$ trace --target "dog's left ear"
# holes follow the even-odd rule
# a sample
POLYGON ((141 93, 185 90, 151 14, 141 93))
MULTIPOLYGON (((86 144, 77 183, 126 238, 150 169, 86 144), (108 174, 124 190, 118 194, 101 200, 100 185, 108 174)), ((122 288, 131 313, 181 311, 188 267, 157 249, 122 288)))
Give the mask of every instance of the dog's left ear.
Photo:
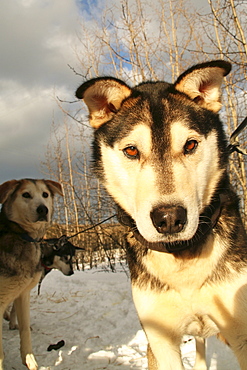
POLYGON ((189 69, 180 76, 174 85, 175 89, 186 94, 199 105, 212 111, 216 113, 220 110, 221 106, 220 100, 221 92, 221 85, 225 76, 230 72, 231 68, 231 63, 221 60, 217 60, 197 65, 189 69))
POLYGON ((9 180, 0 185, 0 204, 3 204, 8 198, 14 192, 16 188, 20 183, 20 181, 16 180, 9 180))
POLYGON ((92 79, 86 82, 79 87, 76 92, 76 98, 83 99, 87 106, 89 111, 89 115, 90 123, 92 127, 97 129, 103 124, 111 119, 120 107, 124 99, 128 97, 131 93, 131 89, 123 82, 115 78, 109 77, 101 77, 92 79))
POLYGON ((63 196, 63 193, 61 184, 57 182, 50 180, 45 180, 44 179, 45 183, 53 195, 56 194, 60 194, 58 195, 63 196))

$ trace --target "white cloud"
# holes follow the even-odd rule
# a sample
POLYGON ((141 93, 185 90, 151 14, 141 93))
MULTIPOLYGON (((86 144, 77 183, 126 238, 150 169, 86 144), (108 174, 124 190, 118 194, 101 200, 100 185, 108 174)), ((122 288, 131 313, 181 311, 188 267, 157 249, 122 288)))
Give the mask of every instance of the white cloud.
POLYGON ((74 100, 74 91, 80 82, 68 66, 68 64, 75 66, 77 62, 73 49, 78 42, 77 33, 80 28, 79 15, 75 0, 62 1, 58 0, 47 1, 41 0, 2 0, 0 4, 0 11, 3 16, 0 25, 0 41, 1 47, 0 70, 0 127, 1 131, 0 140, 0 183, 14 177, 39 176, 39 162, 43 157, 49 137, 52 118, 61 119, 61 113, 54 98, 55 95, 70 100, 74 100))

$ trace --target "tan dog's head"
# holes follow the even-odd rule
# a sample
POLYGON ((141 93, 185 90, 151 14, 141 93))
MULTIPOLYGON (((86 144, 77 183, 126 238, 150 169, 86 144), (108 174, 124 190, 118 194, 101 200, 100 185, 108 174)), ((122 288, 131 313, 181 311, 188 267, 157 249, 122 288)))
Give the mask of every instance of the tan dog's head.
POLYGON ((2 210, 8 219, 18 224, 34 238, 38 238, 43 237, 45 232, 51 221, 53 210, 53 198, 56 193, 62 196, 62 189, 60 184, 54 181, 50 180, 20 179, 22 180, 10 180, 0 185, 0 203, 3 203, 2 210))

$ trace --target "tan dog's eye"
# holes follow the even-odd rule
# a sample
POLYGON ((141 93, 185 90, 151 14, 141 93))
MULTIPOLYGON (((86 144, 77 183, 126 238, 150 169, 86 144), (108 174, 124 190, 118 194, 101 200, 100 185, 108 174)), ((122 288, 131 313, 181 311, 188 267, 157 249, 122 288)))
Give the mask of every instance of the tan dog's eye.
POLYGON ((48 198, 49 194, 47 192, 43 192, 42 196, 45 198, 48 198))
POLYGON ((22 195, 22 197, 27 198, 25 199, 31 198, 31 197, 30 193, 26 192, 25 191, 22 195))

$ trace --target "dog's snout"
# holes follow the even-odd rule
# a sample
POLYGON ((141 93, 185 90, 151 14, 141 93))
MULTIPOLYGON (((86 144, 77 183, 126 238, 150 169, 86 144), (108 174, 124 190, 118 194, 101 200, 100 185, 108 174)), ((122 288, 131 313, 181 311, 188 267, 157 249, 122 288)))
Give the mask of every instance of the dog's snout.
POLYGON ((36 210, 40 218, 41 217, 45 217, 48 213, 48 208, 44 205, 40 205, 36 208, 38 209, 36 210))
POLYGON ((181 232, 183 230, 184 226, 187 221, 187 213, 186 209, 181 206, 160 206, 156 208, 151 212, 151 217, 153 224, 159 233, 166 234, 172 234, 181 232))

